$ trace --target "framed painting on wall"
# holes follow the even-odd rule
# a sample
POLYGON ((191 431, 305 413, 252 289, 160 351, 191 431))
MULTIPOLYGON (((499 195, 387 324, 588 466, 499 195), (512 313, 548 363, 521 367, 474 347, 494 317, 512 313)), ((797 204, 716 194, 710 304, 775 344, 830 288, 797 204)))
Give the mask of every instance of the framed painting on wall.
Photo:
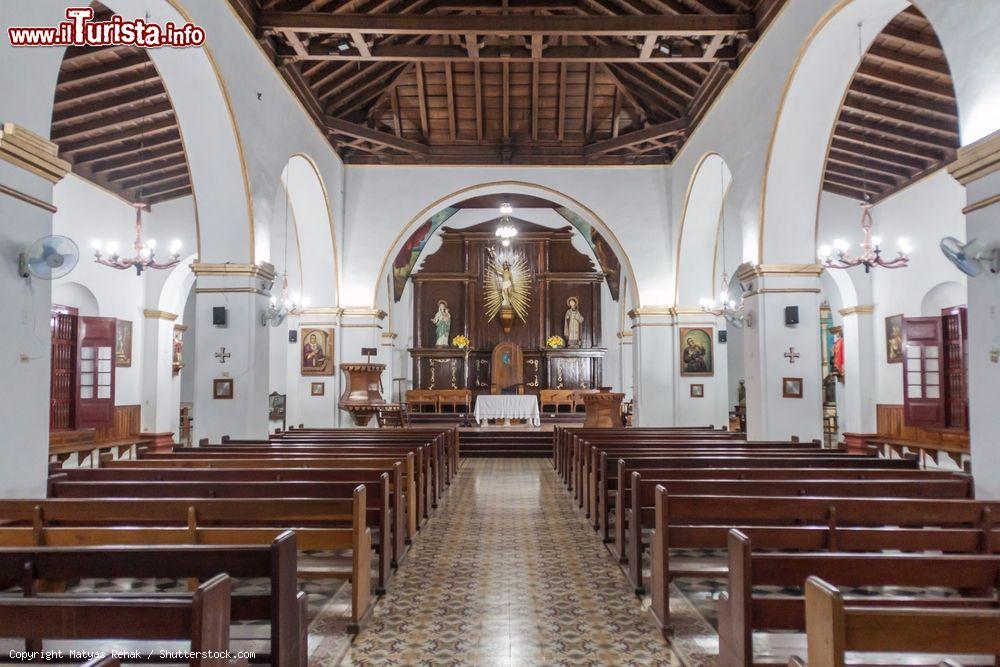
POLYGON ((131 367, 132 363, 132 331, 133 323, 129 321, 119 319, 116 320, 115 335, 115 367, 131 367))
POLYGON ((224 400, 233 399, 234 395, 234 380, 230 378, 213 379, 213 399, 220 400, 224 400))
POLYGON ((697 328, 680 328, 679 346, 680 344, 680 376, 714 376, 713 329, 708 327, 699 327, 697 328))
POLYGON ((334 334, 333 329, 325 328, 302 328, 300 337, 301 345, 301 375, 306 376, 329 376, 334 374, 334 361, 333 352, 334 334))
POLYGON ((690 384, 689 394, 691 398, 704 398, 704 384, 690 384))
POLYGON ((311 396, 316 397, 325 396, 325 382, 311 382, 311 396))
POLYGON ((803 378, 797 377, 785 377, 782 379, 783 391, 783 397, 801 399, 803 396, 803 378))
POLYGON ((885 317, 885 331, 886 359, 887 363, 902 363, 904 358, 903 343, 903 314, 885 317))

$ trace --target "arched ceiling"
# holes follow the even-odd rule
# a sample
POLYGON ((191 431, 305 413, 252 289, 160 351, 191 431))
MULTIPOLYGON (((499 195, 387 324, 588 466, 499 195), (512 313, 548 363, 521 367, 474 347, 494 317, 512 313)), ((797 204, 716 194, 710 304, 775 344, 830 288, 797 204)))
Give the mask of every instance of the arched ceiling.
POLYGON ((740 57, 775 16, 783 0, 229 0, 260 40, 345 160, 356 163, 517 164, 619 164, 669 162, 731 74, 740 57))
MULTIPOLYGON (((50 138, 59 146, 60 156, 71 162, 74 173, 129 200, 152 204, 191 194, 191 182, 175 113, 160 76, 145 50, 137 47, 112 46, 103 48, 71 47, 66 49, 56 88, 50 138)), ((95 2, 95 20, 107 20, 113 13, 95 2)))
POLYGON ((859 65, 841 108, 828 155, 823 190, 861 200, 866 192, 876 202, 953 160, 959 144, 958 112, 949 67, 938 39, 926 18, 913 6, 896 15, 876 38, 859 65))

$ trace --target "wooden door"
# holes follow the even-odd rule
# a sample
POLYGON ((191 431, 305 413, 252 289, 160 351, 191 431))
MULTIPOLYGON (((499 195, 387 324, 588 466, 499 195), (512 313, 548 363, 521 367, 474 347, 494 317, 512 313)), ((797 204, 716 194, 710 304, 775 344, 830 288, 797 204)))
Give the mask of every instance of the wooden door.
POLYGON ((904 359, 904 421, 909 426, 943 428, 945 424, 945 394, 942 383, 944 377, 942 319, 938 317, 922 317, 918 318, 904 318, 903 325, 904 359))
POLYGON ((75 424, 75 382, 77 331, 77 309, 57 305, 53 305, 51 311, 51 354, 50 387, 50 431, 71 430, 75 424))
POLYGON ((114 419, 114 398, 115 376, 114 355, 116 318, 80 317, 78 322, 76 405, 76 428, 100 428, 112 426, 114 419))
POLYGON ((963 307, 955 307, 942 310, 943 327, 944 365, 945 380, 944 385, 946 400, 946 425, 950 428, 968 430, 967 350, 967 309, 963 307))

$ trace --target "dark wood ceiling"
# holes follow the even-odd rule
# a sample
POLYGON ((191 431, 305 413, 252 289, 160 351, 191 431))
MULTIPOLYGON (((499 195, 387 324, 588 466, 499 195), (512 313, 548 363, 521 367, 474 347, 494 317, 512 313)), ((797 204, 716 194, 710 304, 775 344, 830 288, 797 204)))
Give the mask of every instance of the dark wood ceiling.
MULTIPOLYGON (((60 156, 71 162, 74 173, 130 200, 152 204, 191 194, 191 186, 186 159, 175 114, 157 70, 144 50, 136 47, 83 48, 71 47, 66 50, 56 88, 50 138, 59 146, 60 156)), ((96 20, 106 20, 112 13, 95 2, 96 20)))
POLYGON ((274 58, 279 68, 347 163, 495 164, 624 164, 669 162, 754 40, 774 17, 784 0, 229 0, 274 58))
POLYGON ((873 202, 884 198, 953 160, 959 144, 958 114, 950 71, 941 46, 930 24, 914 6, 898 14, 876 38, 858 67, 841 108, 828 154, 824 178, 824 190, 860 200, 867 194, 873 202))

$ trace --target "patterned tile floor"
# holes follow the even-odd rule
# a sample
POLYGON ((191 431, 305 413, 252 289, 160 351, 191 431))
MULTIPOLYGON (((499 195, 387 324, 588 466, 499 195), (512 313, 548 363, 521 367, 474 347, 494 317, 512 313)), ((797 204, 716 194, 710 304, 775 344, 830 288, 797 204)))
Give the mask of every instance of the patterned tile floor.
MULTIPOLYGON (((682 664, 658 632, 607 551, 571 504, 547 459, 468 459, 451 489, 407 557, 366 629, 353 641, 340 665, 678 665, 682 664)), ((311 653, 311 664, 335 664, 343 644, 331 637, 318 640, 311 653)))

